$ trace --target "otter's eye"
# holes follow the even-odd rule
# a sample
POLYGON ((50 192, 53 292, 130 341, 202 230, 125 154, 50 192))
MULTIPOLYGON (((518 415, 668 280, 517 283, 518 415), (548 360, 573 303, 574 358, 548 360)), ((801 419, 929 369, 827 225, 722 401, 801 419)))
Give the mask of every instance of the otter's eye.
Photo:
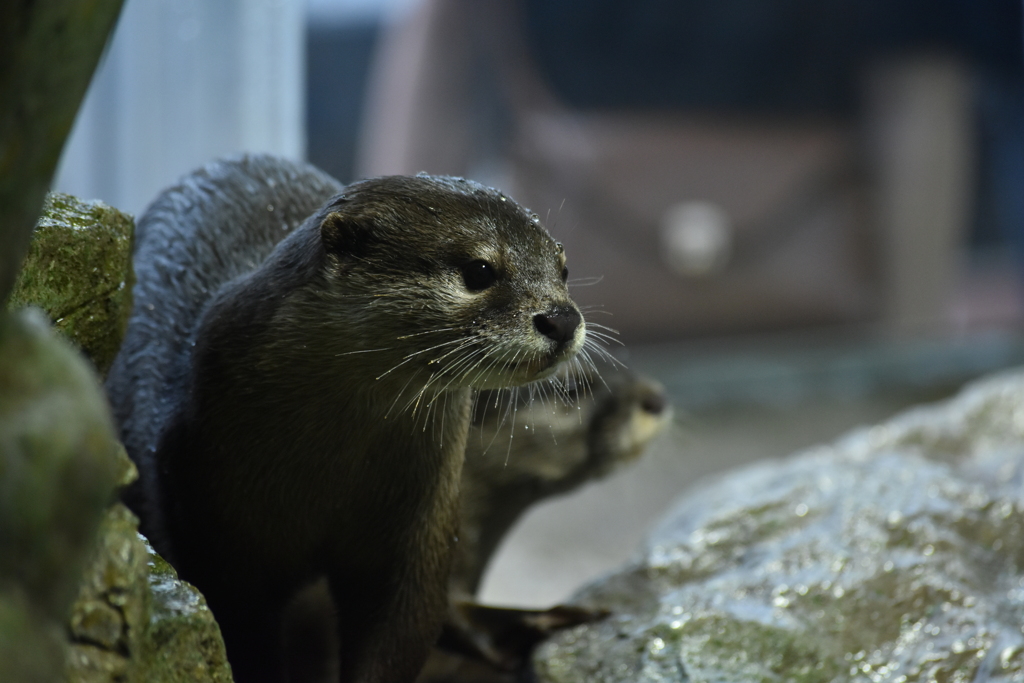
POLYGON ((497 276, 493 267, 485 261, 481 260, 474 260, 462 266, 461 271, 465 285, 471 291, 478 291, 486 289, 492 285, 496 280, 497 276))
POLYGON ((563 282, 563 283, 567 281, 568 275, 568 271, 569 273, 567 266, 563 266, 563 268, 561 272, 561 278, 563 282))

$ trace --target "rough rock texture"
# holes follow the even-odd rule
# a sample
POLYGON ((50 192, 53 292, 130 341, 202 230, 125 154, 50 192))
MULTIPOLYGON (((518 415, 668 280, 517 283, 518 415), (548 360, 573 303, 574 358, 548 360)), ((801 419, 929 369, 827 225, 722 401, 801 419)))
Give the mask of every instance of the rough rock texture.
MULTIPOLYGON (((173 569, 155 553, 138 531, 138 519, 125 507, 118 503, 107 510, 91 562, 85 573, 67 625, 69 645, 65 672, 68 682, 95 683, 135 682, 144 683, 231 683, 231 675, 219 629, 201 594, 189 584, 179 580, 173 569)), ((135 467, 121 449, 119 485, 126 486, 138 476, 135 467)))
POLYGON ((62 628, 85 563, 91 551, 101 519, 114 494, 117 473, 116 442, 106 402, 94 372, 68 344, 55 336, 39 312, 29 310, 14 314, 0 311, 0 681, 59 680, 63 657, 62 628))
POLYGON ((919 681, 1024 680, 1024 374, 1016 373, 980 382, 945 404, 921 408, 783 462, 768 463, 734 473, 683 498, 654 533, 636 564, 581 591, 577 604, 612 609, 613 617, 559 634, 538 649, 533 662, 540 681, 566 683, 570 681, 919 681))
POLYGON ((70 643, 67 661, 67 676, 69 681, 91 682, 126 680, 132 659, 140 655, 143 648, 149 604, 146 564, 148 557, 146 545, 137 532, 137 521, 124 505, 116 504, 106 513, 94 557, 84 576, 68 622, 70 643))
POLYGON ((152 604, 146 637, 145 661, 139 669, 140 675, 135 680, 174 683, 228 683, 232 680, 221 633, 203 597, 192 585, 180 580, 172 567, 156 554, 146 542, 148 557, 148 582, 152 604))
POLYGON ((55 335, 39 310, 28 309, 15 313, 0 312, 0 681, 165 682, 229 682, 231 677, 219 631, 199 592, 179 579, 138 534, 136 518, 115 500, 117 486, 129 483, 137 474, 115 437, 106 401, 94 371, 68 343, 55 335))
POLYGON ((43 308, 50 316, 56 328, 79 345, 101 373, 105 374, 118 350, 125 331, 130 310, 132 285, 131 252, 134 223, 130 216, 99 202, 84 202, 70 195, 52 193, 47 196, 44 208, 10 298, 11 308, 32 304, 43 308))

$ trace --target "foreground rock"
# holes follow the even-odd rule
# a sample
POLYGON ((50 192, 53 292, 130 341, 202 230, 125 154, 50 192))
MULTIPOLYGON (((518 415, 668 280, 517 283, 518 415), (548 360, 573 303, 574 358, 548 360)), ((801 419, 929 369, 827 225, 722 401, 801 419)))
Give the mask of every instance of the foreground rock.
POLYGON ((1024 680, 1024 374, 1016 373, 981 382, 945 404, 922 408, 784 462, 759 465, 730 475, 685 497, 652 535, 637 564, 580 592, 576 604, 613 610, 614 617, 564 632, 537 649, 533 663, 540 681, 564 683, 579 681, 919 681, 1024 680))
POLYGON ((116 500, 116 486, 129 483, 135 472, 114 435, 107 405, 95 373, 74 349, 54 333, 39 311, 29 309, 15 314, 0 311, 0 681, 147 682, 229 682, 231 678, 220 633, 204 600, 194 588, 178 580, 171 568, 152 552, 137 531, 137 519, 116 500))
POLYGON ((72 683, 115 683, 123 681, 155 683, 231 683, 231 674, 220 632, 204 599, 194 587, 178 579, 173 569, 156 554, 138 531, 138 520, 120 503, 107 510, 93 560, 86 571, 68 621, 69 645, 66 667, 67 680, 72 683))
MULTIPOLYGON (((90 561, 85 570, 66 625, 68 644, 65 673, 68 683, 230 683, 232 679, 221 634, 212 614, 198 590, 178 578, 173 568, 160 557, 138 531, 138 519, 122 504, 114 503, 106 511, 90 561)), ((123 488, 135 480, 138 471, 118 443, 118 485, 123 488)))
POLYGON ((12 309, 34 304, 46 311, 57 329, 80 347, 101 373, 105 374, 118 350, 125 331, 130 310, 132 285, 131 250, 134 225, 130 216, 99 202, 85 202, 69 195, 50 193, 47 198, 23 264, 12 291, 9 304, 12 309))
POLYGON ((114 494, 117 474, 116 443, 106 402, 92 370, 66 342, 57 338, 37 310, 14 314, 0 311, 0 681, 36 681, 59 680, 64 652, 63 627, 83 569, 92 551, 98 526, 114 494))

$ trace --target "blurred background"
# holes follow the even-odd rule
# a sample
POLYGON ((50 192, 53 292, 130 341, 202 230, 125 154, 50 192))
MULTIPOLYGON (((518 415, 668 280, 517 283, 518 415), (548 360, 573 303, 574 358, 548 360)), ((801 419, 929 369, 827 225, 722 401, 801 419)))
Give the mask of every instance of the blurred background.
POLYGON ((573 295, 592 321, 615 329, 624 345, 613 350, 631 369, 662 381, 676 406, 676 422, 639 464, 605 481, 531 511, 505 543, 484 584, 484 600, 537 606, 563 599, 580 583, 622 563, 640 543, 648 526, 677 495, 715 473, 752 460, 784 456, 917 403, 943 397, 974 376, 1024 362, 1024 59, 1020 0, 360 0, 130 0, 75 126, 54 188, 140 212, 163 186, 218 155, 260 150, 312 162, 344 181, 380 174, 427 172, 463 175, 501 188, 538 214, 568 251, 573 295))

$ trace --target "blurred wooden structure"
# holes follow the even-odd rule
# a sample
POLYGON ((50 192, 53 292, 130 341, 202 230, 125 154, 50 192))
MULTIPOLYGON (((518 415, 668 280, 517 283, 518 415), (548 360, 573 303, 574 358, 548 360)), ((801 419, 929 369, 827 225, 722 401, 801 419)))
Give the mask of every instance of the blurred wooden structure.
POLYGON ((359 170, 361 175, 427 172, 465 175, 499 186, 539 214, 570 256, 571 279, 586 278, 595 284, 572 289, 577 302, 613 314, 593 319, 621 330, 624 340, 654 341, 690 336, 827 325, 876 324, 899 334, 936 330, 944 325, 970 209, 974 163, 967 68, 947 57, 913 55, 865 68, 862 115, 856 122, 824 119, 713 115, 709 113, 575 110, 562 103, 545 84, 525 48, 514 1, 425 0, 382 38, 372 79, 359 170))

